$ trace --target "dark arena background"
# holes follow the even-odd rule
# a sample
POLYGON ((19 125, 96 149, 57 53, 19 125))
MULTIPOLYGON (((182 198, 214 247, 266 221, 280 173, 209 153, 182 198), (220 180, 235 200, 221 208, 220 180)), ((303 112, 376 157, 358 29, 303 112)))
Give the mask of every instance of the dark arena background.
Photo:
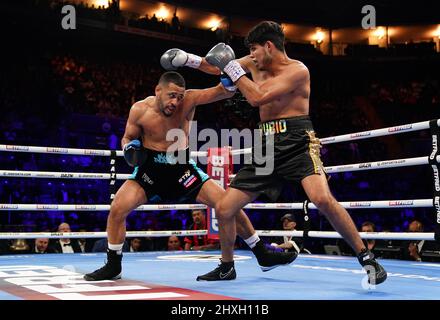
MULTIPOLYGON (((80 0, 76 1, 36 0, 2 0, 0 4, 2 15, 0 21, 2 56, 0 62, 0 300, 146 300, 168 319, 179 319, 194 311, 193 317, 214 318, 218 316, 268 318, 278 313, 275 309, 298 305, 298 300, 407 300, 438 300, 440 296, 440 193, 438 167, 440 156, 438 150, 440 107, 440 2, 379 0, 365 1, 214 1, 80 0), (214 268, 220 259, 220 245, 208 230, 215 219, 214 214, 191 202, 185 207, 152 205, 133 212, 127 217, 122 279, 92 283, 83 280, 83 275, 100 267, 106 256, 106 224, 113 195, 133 170, 121 156, 121 143, 130 109, 135 102, 153 95, 159 78, 164 71, 159 61, 162 54, 172 47, 203 57, 218 41, 230 44, 237 58, 250 54, 243 40, 253 26, 264 20, 276 21, 282 25, 285 35, 285 49, 288 56, 305 64, 309 70, 311 82, 310 111, 316 134, 321 140, 321 158, 329 176, 329 185, 335 198, 347 209, 364 241, 388 272, 387 282, 376 286, 369 285, 353 251, 312 203, 306 213, 301 206, 307 198, 299 185, 287 186, 276 202, 261 196, 245 211, 268 249, 281 251, 276 245, 284 242, 282 232, 295 231, 293 240, 298 244, 299 256, 292 264, 263 273, 246 243, 238 236, 235 247, 237 279, 233 281, 197 282, 195 277, 214 268), (216 314, 216 304, 232 308, 216 314), (188 306, 207 307, 202 316, 201 309, 184 309, 188 306), (201 222, 192 216, 200 207, 201 222), (243 306, 235 314, 232 306, 243 306)), ((196 108, 194 135, 205 129, 213 129, 220 135, 222 129, 258 129, 259 113, 238 90, 234 97, 196 108)), ((187 89, 200 89, 218 85, 220 77, 182 66, 178 71, 185 77, 187 89)), ((234 156, 233 174, 241 168, 240 157, 234 156)), ((198 166, 208 172, 206 162, 198 166)))

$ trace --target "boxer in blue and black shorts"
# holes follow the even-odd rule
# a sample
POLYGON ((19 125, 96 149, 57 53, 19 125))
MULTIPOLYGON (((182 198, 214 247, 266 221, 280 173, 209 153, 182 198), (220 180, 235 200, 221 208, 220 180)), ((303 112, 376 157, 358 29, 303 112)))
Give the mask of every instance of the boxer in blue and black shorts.
MULTIPOLYGON (((211 88, 196 90, 185 90, 185 81, 179 73, 170 71, 162 75, 155 89, 155 95, 135 103, 131 108, 122 142, 124 157, 128 164, 135 168, 132 176, 118 190, 112 203, 107 223, 108 242, 107 263, 101 268, 84 276, 85 281, 120 279, 122 269, 122 250, 126 232, 126 217, 139 206, 148 202, 163 203, 182 203, 195 201, 214 208, 226 191, 203 173, 189 157, 188 140, 190 124, 194 116, 196 106, 231 97, 235 91, 235 87, 223 79, 221 84, 211 88), (167 138, 169 134, 178 137, 171 141, 167 138)), ((238 234, 248 243, 253 242, 253 251, 261 268, 265 271, 277 266, 290 263, 296 258, 296 254, 271 252, 267 250, 259 239, 255 237, 256 232, 244 212, 240 209, 236 218, 238 234)), ((189 56, 172 48, 162 57, 161 62, 165 63, 176 58, 193 67, 200 66, 201 58, 193 55, 189 56)), ((234 280, 236 276, 234 267, 230 266, 229 270, 222 276, 210 280, 234 280)))
POLYGON ((203 185, 210 177, 200 169, 190 157, 189 149, 179 150, 180 154, 163 152, 143 148, 139 151, 145 153, 145 162, 141 165, 136 167, 130 179, 136 181, 144 190, 148 200, 153 203, 190 203, 195 201, 199 192, 203 185), (178 163, 180 158, 185 163, 178 163))

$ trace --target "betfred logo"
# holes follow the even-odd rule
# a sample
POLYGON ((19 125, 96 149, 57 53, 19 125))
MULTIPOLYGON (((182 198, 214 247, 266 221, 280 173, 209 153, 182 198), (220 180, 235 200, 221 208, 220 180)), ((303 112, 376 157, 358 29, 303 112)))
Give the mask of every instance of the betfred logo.
POLYGON ((250 206, 253 208, 265 208, 266 206, 265 204, 261 203, 254 203, 250 206))
POLYGON ((11 210, 18 209, 18 205, 14 204, 1 204, 0 207, 0 209, 3 209, 1 210, 6 209, 11 210))
POLYGON ((389 202, 389 206, 411 206, 415 203, 414 202, 413 200, 404 200, 400 201, 391 201, 389 202))
POLYGON ((6 145, 6 149, 8 150, 15 151, 29 151, 29 147, 27 146, 20 146, 10 145, 6 145))
POLYGON ((38 209, 58 209, 58 205, 43 204, 39 204, 35 207, 38 209))
POLYGON ((158 205, 158 208, 161 209, 176 209, 176 205, 158 205))
POLYGON ((350 138, 354 138, 363 137, 369 136, 371 135, 371 131, 365 131, 367 132, 362 132, 350 134, 350 138))
POLYGON ((408 125, 397 126, 389 128, 388 131, 389 132, 396 132, 408 130, 412 128, 412 124, 408 124, 408 125))
POLYGON ((358 207, 369 207, 371 206, 371 202, 350 202, 349 205, 349 207, 353 208, 358 207))
POLYGON ((440 196, 436 196, 434 199, 434 206, 436 210, 437 214, 437 223, 440 224, 440 196))
POLYGON ((64 148, 48 147, 46 148, 47 152, 52 153, 68 153, 68 149, 64 148))
POLYGON ((86 149, 88 150, 84 150, 84 154, 87 155, 98 155, 103 156, 105 155, 105 151, 103 150, 92 150, 86 149))
POLYGON ((329 142, 334 141, 335 141, 335 137, 327 137, 329 138, 325 138, 321 139, 321 143, 329 142))
POLYGON ((75 209, 78 210, 92 210, 96 209, 96 205, 75 205, 75 209))
POLYGON ((438 144, 437 135, 433 134, 432 137, 432 151, 429 157, 429 158, 431 161, 434 160, 437 154, 438 150, 438 144))
POLYGON ((276 206, 274 207, 279 208, 283 208, 290 209, 291 207, 291 205, 289 204, 276 204, 276 206))

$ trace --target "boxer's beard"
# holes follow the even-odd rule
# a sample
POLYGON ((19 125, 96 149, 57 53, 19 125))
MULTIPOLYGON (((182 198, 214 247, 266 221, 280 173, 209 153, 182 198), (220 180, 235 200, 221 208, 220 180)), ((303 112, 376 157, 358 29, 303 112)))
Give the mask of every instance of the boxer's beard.
POLYGON ((169 112, 168 114, 167 109, 167 108, 163 103, 161 100, 159 103, 159 107, 163 115, 167 117, 171 117, 174 112, 169 112))
POLYGON ((261 71, 265 71, 267 70, 267 66, 271 64, 272 60, 272 57, 267 54, 263 57, 261 65, 259 65, 259 70, 261 71))

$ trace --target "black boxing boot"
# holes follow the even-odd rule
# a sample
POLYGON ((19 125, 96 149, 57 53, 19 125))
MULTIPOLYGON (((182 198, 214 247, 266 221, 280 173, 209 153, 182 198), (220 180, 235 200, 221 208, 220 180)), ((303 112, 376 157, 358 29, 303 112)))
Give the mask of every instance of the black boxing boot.
POLYGON ((117 251, 107 249, 107 262, 102 268, 98 269, 91 273, 84 275, 84 279, 87 281, 114 280, 121 279, 122 263, 122 253, 118 254, 117 251))
POLYGON ((203 275, 197 277, 196 281, 211 281, 228 280, 232 280, 236 279, 236 273, 234 265, 234 261, 228 262, 223 262, 220 258, 220 263, 217 268, 216 268, 212 271, 203 275))
POLYGON ((296 251, 288 252, 281 252, 268 250, 265 246, 263 241, 259 240, 256 244, 252 250, 263 272, 269 271, 277 267, 290 264, 297 258, 298 254, 296 251))
POLYGON ((365 248, 358 254, 359 263, 364 267, 367 272, 368 278, 368 283, 372 285, 380 284, 384 282, 387 278, 387 272, 376 260, 373 253, 365 248))

